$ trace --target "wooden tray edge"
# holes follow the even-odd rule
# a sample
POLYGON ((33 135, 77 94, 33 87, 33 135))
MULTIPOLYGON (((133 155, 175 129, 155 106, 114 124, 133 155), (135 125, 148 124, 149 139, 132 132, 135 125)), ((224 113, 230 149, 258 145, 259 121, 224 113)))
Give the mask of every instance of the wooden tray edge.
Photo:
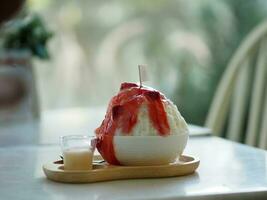
POLYGON ((184 163, 180 163, 167 165, 151 166, 109 166, 98 169, 87 171, 65 171, 58 168, 61 165, 50 163, 43 165, 43 170, 47 178, 53 181, 67 183, 91 183, 96 182, 117 180, 130 179, 155 178, 173 177, 189 175, 194 173, 199 166, 200 162, 199 158, 193 157, 194 156, 183 155, 183 157, 192 159, 191 161, 184 163))

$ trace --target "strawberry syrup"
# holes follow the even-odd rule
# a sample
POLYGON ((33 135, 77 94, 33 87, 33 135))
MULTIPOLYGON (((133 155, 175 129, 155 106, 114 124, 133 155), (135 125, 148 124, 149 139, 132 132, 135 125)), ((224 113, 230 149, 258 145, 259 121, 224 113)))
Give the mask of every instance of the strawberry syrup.
POLYGON ((132 130, 137 122, 139 109, 143 103, 147 104, 148 108, 149 116, 150 120, 154 127, 158 132, 159 136, 166 136, 170 134, 170 129, 167 118, 162 101, 164 101, 165 97, 157 91, 150 88, 142 87, 134 83, 121 83, 120 93, 112 98, 109 104, 105 118, 102 123, 100 127, 95 130, 98 139, 97 144, 97 148, 100 153, 107 162, 114 165, 120 165, 120 164, 116 157, 113 142, 113 137, 117 129, 120 129, 124 135, 130 135, 132 130))

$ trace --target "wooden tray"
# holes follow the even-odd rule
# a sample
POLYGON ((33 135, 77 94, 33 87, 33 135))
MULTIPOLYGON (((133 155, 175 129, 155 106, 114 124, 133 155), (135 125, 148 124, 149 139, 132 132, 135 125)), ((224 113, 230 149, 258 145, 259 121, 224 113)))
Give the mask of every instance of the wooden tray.
POLYGON ((110 165, 103 161, 102 156, 94 156, 93 169, 91 170, 78 170, 72 171, 68 170, 64 170, 64 166, 62 161, 56 161, 56 162, 43 165, 43 170, 48 179, 59 182, 70 183, 90 183, 95 182, 117 180, 126 179, 149 178, 155 178, 168 177, 181 176, 191 174, 195 172, 199 165, 200 160, 191 156, 182 155, 178 161, 167 165, 151 166, 118 166, 110 165))

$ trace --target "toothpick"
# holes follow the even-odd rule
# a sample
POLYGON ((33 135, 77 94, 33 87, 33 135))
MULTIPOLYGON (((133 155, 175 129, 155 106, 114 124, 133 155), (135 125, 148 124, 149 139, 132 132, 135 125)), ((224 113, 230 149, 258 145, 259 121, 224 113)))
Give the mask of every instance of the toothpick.
POLYGON ((138 65, 139 75, 140 88, 141 86, 142 88, 142 80, 141 69, 141 65, 138 65))
POLYGON ((146 77, 146 69, 145 71, 146 65, 142 64, 143 65, 138 65, 139 75, 140 88, 141 86, 142 88, 142 82, 145 81, 146 77))

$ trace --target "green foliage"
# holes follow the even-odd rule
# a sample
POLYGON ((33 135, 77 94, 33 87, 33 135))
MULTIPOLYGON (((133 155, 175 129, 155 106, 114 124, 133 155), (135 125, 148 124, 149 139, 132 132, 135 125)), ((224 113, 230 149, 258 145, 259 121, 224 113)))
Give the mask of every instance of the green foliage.
POLYGON ((176 104, 184 117, 188 122, 203 125, 215 91, 222 75, 233 54, 247 34, 267 17, 267 0, 261 0, 144 0, 131 1, 127 0, 106 0, 102 1, 86 0, 59 0, 55 1, 39 0, 30 0, 31 8, 36 7, 48 21, 53 22, 54 28, 61 39, 56 45, 52 46, 53 56, 58 61, 49 63, 50 66, 54 64, 52 68, 42 68, 46 70, 51 70, 51 74, 57 74, 52 70, 61 71, 54 80, 50 77, 44 78, 45 94, 47 100, 45 107, 53 108, 69 99, 70 105, 104 105, 117 90, 119 83, 123 81, 137 81, 136 64, 144 63, 148 64, 152 86, 160 90, 176 104), (63 82, 65 77, 67 95, 59 98, 57 91, 52 91, 57 81, 63 82), (71 55, 66 56, 65 49, 71 49, 71 55), (74 82, 71 75, 74 71, 77 78, 74 82), (84 85, 83 89, 76 90, 77 85, 84 85), (64 70, 57 70, 59 66, 64 66, 64 70), (49 78, 51 84, 50 88, 47 82, 47 78, 49 78), (68 62, 73 55, 72 60, 78 62, 68 62), (95 91, 101 91, 94 95, 95 91))
POLYGON ((32 54, 32 55, 37 57, 41 59, 47 59, 49 58, 49 54, 46 46, 47 42, 52 36, 52 32, 48 30, 45 26, 44 22, 42 21, 41 17, 35 14, 36 15, 27 16, 23 18, 19 18, 14 20, 9 24, 5 27, 4 34, 4 39, 3 44, 4 48, 9 49, 29 50, 32 54))

